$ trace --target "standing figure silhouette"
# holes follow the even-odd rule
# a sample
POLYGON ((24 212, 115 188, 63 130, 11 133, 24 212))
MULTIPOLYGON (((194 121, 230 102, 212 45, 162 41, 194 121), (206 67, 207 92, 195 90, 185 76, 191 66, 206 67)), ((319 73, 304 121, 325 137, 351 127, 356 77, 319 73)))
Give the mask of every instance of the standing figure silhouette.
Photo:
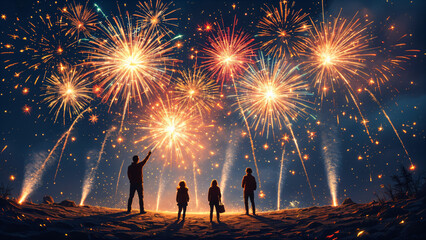
POLYGON ((185 218, 186 210, 188 205, 189 199, 188 189, 186 185, 186 182, 182 180, 182 181, 179 182, 179 185, 177 189, 176 201, 178 206, 178 221, 179 221, 181 214, 181 213, 183 209, 182 219, 184 222, 185 218))
POLYGON ((216 209, 217 221, 220 222, 220 217, 218 208, 221 200, 221 194, 219 186, 218 188, 218 184, 217 180, 213 179, 211 183, 211 187, 209 189, 208 195, 208 199, 210 207, 210 222, 212 222, 213 214, 213 208, 215 208, 216 209))
POLYGON ((250 168, 246 168, 246 175, 243 177, 242 182, 242 187, 244 190, 244 200, 246 212, 247 216, 249 213, 248 202, 248 198, 250 198, 252 209, 253 215, 255 215, 255 211, 254 194, 254 190, 256 190, 257 186, 256 180, 255 179, 253 175, 252 177, 252 169, 250 168))
POLYGON ((128 168, 127 174, 130 182, 130 195, 129 195, 127 211, 129 214, 131 211, 131 207, 132 203, 135 193, 135 191, 137 191, 139 199, 140 213, 142 214, 146 213, 144 209, 143 196, 143 167, 146 163, 151 155, 151 150, 143 161, 139 162, 139 158, 137 155, 133 156, 133 162, 128 168))

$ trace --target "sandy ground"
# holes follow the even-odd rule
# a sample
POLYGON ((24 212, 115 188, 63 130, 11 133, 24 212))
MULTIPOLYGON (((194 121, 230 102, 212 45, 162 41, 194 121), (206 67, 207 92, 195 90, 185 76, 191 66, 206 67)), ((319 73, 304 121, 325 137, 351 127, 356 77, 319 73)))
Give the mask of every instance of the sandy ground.
POLYGON ((188 213, 185 221, 176 221, 176 214, 159 212, 150 212, 140 216, 137 211, 127 214, 123 210, 92 206, 78 207, 66 207, 55 204, 51 205, 26 203, 21 206, 10 200, 0 199, 0 239, 77 239, 81 240, 88 239, 235 239, 243 238, 248 239, 266 238, 271 239, 425 239, 426 233, 425 219, 426 215, 426 198, 396 202, 390 202, 380 205, 376 203, 343 205, 338 207, 324 206, 259 213, 255 216, 236 213, 226 213, 221 216, 221 222, 210 223, 208 214, 188 213))

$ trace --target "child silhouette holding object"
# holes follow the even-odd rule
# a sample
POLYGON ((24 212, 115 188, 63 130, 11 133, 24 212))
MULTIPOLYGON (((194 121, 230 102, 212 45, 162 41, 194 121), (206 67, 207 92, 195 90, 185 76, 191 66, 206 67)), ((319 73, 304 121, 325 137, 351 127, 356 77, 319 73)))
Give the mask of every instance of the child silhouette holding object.
POLYGON ((177 190, 176 200, 178 207, 178 220, 179 222, 180 218, 182 210, 183 210, 182 219, 184 222, 185 218, 186 210, 189 200, 188 188, 186 186, 186 182, 184 181, 180 181, 177 190))

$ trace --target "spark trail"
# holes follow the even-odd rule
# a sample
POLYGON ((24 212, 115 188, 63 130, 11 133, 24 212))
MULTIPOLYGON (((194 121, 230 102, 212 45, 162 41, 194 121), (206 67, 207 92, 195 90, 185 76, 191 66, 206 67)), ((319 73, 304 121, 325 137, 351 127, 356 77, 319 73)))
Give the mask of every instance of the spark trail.
POLYGON ((105 137, 102 144, 101 149, 98 155, 98 158, 94 166, 88 166, 89 168, 85 175, 86 175, 83 183, 82 194, 81 200, 79 206, 83 206, 86 199, 88 195, 91 191, 95 176, 101 159, 102 155, 104 152, 104 148, 107 140, 110 136, 112 132, 114 132, 117 128, 113 126, 106 132, 105 137))
POLYGON ((336 126, 332 125, 328 131, 324 129, 322 132, 322 151, 328 183, 332 200, 333 206, 338 206, 337 199, 338 177, 338 169, 341 156, 339 149, 339 143, 336 138, 337 138, 338 134, 336 126))
POLYGON ((288 124, 287 123, 288 128, 290 131, 294 142, 302 165, 305 173, 310 190, 313 199, 315 202, 315 199, 312 188, 308 174, 304 163, 303 160, 298 144, 298 143, 293 131, 292 126, 288 118, 286 116, 285 119, 288 124))
POLYGON ((410 166, 411 168, 415 168, 412 166, 414 166, 410 156, 404 144, 397 131, 390 118, 387 114, 386 112, 380 103, 377 99, 373 94, 373 93, 366 88, 365 89, 370 95, 375 102, 376 102, 383 113, 392 127, 393 130, 395 134, 399 140, 409 160, 411 165, 410 166))
POLYGON ((285 144, 283 147, 283 151, 281 160, 280 165, 280 172, 278 184, 277 195, 277 210, 280 210, 281 195, 282 187, 281 185, 285 178, 283 171, 284 169, 284 164, 285 148, 285 144))
POLYGON ((199 206, 198 195, 198 188, 196 176, 197 171, 196 170, 196 163, 197 162, 193 161, 193 169, 194 185, 195 196, 196 202, 196 208, 200 207, 199 206))
POLYGON ((224 165, 222 169, 221 179, 220 186, 222 189, 222 200, 224 203, 225 196, 226 186, 229 175, 234 162, 235 156, 235 148, 238 144, 238 142, 232 144, 229 144, 226 150, 225 161, 224 165))
POLYGON ((89 108, 86 109, 79 114, 71 125, 69 129, 64 133, 56 143, 48 155, 45 159, 41 164, 39 168, 33 172, 26 172, 25 176, 27 176, 24 180, 23 186, 21 192, 21 196, 18 203, 20 204, 25 201, 28 196, 35 190, 35 188, 39 183, 41 179, 47 165, 49 161, 56 149, 60 144, 65 137, 68 136, 74 127, 74 126, 83 115, 86 112, 92 110, 89 108))

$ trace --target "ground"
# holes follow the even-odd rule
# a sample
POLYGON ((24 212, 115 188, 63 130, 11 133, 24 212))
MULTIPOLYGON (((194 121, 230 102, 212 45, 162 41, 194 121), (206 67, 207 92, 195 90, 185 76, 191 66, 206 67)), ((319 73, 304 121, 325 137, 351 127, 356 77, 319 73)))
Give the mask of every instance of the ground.
POLYGON ((0 239, 76 239, 80 240, 89 239, 212 239, 255 239, 259 238, 278 239, 421 239, 426 235, 425 221, 426 213, 426 199, 422 198, 381 204, 375 203, 341 205, 337 207, 327 206, 285 210, 259 213, 255 216, 236 213, 224 213, 221 217, 221 223, 210 223, 208 213, 188 213, 185 222, 176 222, 176 213, 150 212, 140 216, 137 211, 127 214, 124 210, 93 206, 75 207, 67 207, 56 204, 39 204, 25 203, 20 205, 10 200, 0 199, 0 239))

